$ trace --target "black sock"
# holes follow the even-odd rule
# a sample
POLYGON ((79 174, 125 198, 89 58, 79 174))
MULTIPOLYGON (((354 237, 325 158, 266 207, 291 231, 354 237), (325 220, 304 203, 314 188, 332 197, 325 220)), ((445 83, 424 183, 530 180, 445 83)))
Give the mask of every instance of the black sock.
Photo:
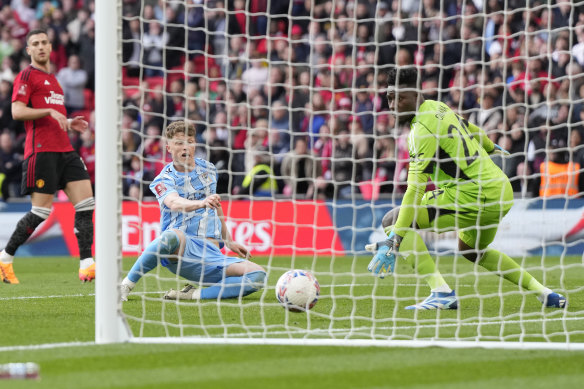
POLYGON ((79 248, 80 259, 83 259, 92 257, 92 250, 94 229, 93 222, 93 210, 89 210, 85 211, 76 211, 75 216, 74 226, 79 248))
POLYGON ((35 230, 38 225, 42 223, 45 219, 29 211, 25 216, 20 219, 16 227, 5 248, 6 253, 13 256, 18 248, 30 237, 35 230))

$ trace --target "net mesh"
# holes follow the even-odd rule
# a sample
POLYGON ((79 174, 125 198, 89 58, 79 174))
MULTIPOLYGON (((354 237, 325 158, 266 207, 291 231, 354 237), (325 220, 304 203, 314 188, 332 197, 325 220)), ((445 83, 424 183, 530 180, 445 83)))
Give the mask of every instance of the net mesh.
POLYGON ((148 186, 170 159, 162 134, 168 123, 184 119, 196 125, 197 157, 211 161, 218 169, 217 193, 221 194, 229 231, 235 240, 251 248, 253 259, 267 270, 269 280, 262 290, 242 299, 193 302, 160 300, 166 289, 180 289, 185 281, 161 266, 143 277, 122 309, 135 337, 195 336, 225 338, 296 338, 444 340, 581 343, 584 336, 582 297, 583 293, 584 203, 581 199, 584 150, 581 113, 584 100, 584 1, 360 1, 197 0, 156 2, 123 2, 122 63, 123 231, 125 272, 142 249, 159 234, 159 207, 148 186), (516 201, 511 211, 502 221, 492 246, 508 254, 547 287, 565 295, 571 304, 567 310, 544 309, 534 295, 475 265, 457 253, 457 233, 421 233, 434 261, 459 299, 459 310, 422 312, 403 309, 426 298, 430 288, 405 261, 398 260, 395 273, 382 281, 366 271, 371 256, 364 251, 365 244, 385 239, 381 225, 384 214, 399 205, 407 185, 409 126, 399 125, 390 113, 386 97, 387 71, 393 67, 419 69, 418 89, 429 99, 442 101, 464 118, 484 129, 491 140, 511 152, 510 156, 493 158, 511 180, 516 201), (309 269, 321 283, 319 303, 309 313, 295 314, 281 308, 273 293, 278 276, 291 269, 309 269))

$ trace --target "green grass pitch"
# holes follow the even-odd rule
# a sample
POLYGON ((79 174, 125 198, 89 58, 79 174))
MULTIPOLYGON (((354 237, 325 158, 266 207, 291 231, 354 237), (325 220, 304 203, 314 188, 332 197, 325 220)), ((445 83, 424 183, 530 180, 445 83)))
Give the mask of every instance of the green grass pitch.
MULTIPOLYGON (((76 276, 77 260, 70 258, 16 258, 15 269, 21 285, 0 285, 0 363, 36 361, 41 367, 41 379, 37 381, 0 381, 0 388, 168 388, 190 385, 199 388, 398 388, 474 388, 511 387, 548 388, 553 385, 564 388, 581 388, 584 377, 584 352, 564 351, 362 347, 160 345, 127 344, 100 346, 90 344, 94 339, 94 285, 80 283, 76 276), (15 346, 81 342, 82 346, 33 349, 15 346)), ((166 301, 159 299, 165 290, 182 286, 183 282, 164 269, 159 269, 139 283, 123 309, 135 336, 183 336, 196 335, 242 337, 280 337, 378 339, 476 339, 515 342, 519 340, 553 342, 584 342, 584 266, 581 258, 528 258, 522 262, 536 277, 568 297, 570 307, 565 311, 543 309, 537 300, 491 274, 476 269, 468 262, 451 258, 440 258, 440 269, 459 295, 461 307, 458 311, 419 312, 404 311, 403 307, 425 297, 428 291, 407 265, 400 263, 395 276, 380 280, 365 273, 369 258, 338 257, 333 260, 321 258, 256 258, 269 272, 269 287, 263 291, 247 297, 240 304, 236 301, 194 303, 166 301), (291 268, 307 268, 314 271, 321 285, 321 298, 310 315, 289 313, 278 305, 274 296, 274 286, 279 275, 291 268)), ((128 269, 134 261, 126 258, 123 268, 128 269)))

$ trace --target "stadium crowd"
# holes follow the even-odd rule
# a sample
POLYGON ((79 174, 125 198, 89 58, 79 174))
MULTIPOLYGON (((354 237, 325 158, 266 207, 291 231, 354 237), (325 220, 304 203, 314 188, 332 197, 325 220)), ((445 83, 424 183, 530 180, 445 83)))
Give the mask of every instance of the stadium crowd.
MULTIPOLYGON (((483 0, 335 0, 191 0, 185 1, 123 0, 122 55, 124 194, 135 199, 149 194, 146 187, 169 159, 160 135, 163 128, 173 119, 186 118, 196 123, 200 155, 216 164, 221 178, 217 193, 271 195, 299 198, 371 198, 403 192, 408 164, 407 136, 410 128, 396 126, 385 99, 386 73, 391 66, 417 66, 421 71, 420 87, 428 98, 444 101, 459 114, 485 129, 494 141, 512 153, 498 161, 520 197, 567 195, 577 197, 584 193, 584 6, 573 6, 569 0, 527 2, 518 0, 483 0)), ((65 103, 69 113, 87 116, 93 129, 94 51, 94 0, 0 0, 0 150, 3 198, 18 197, 24 132, 22 124, 12 120, 10 111, 13 77, 29 63, 24 47, 24 37, 31 28, 46 27, 53 44, 52 65, 65 92, 65 103)), ((93 132, 80 137, 70 136, 92 174, 95 164, 93 132)))

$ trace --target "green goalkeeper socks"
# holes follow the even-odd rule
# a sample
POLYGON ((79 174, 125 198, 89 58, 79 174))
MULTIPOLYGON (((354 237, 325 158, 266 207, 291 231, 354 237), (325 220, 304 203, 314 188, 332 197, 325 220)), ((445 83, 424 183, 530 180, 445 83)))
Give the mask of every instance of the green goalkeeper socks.
POLYGON ((527 290, 542 293, 547 289, 526 271, 511 258, 505 254, 493 249, 486 250, 478 264, 488 270, 494 272, 498 275, 527 290))
POLYGON ((433 292, 451 292, 450 288, 438 270, 433 260, 428 251, 427 247, 418 232, 411 230, 405 234, 400 245, 399 252, 412 267, 421 275, 430 287, 433 292))

